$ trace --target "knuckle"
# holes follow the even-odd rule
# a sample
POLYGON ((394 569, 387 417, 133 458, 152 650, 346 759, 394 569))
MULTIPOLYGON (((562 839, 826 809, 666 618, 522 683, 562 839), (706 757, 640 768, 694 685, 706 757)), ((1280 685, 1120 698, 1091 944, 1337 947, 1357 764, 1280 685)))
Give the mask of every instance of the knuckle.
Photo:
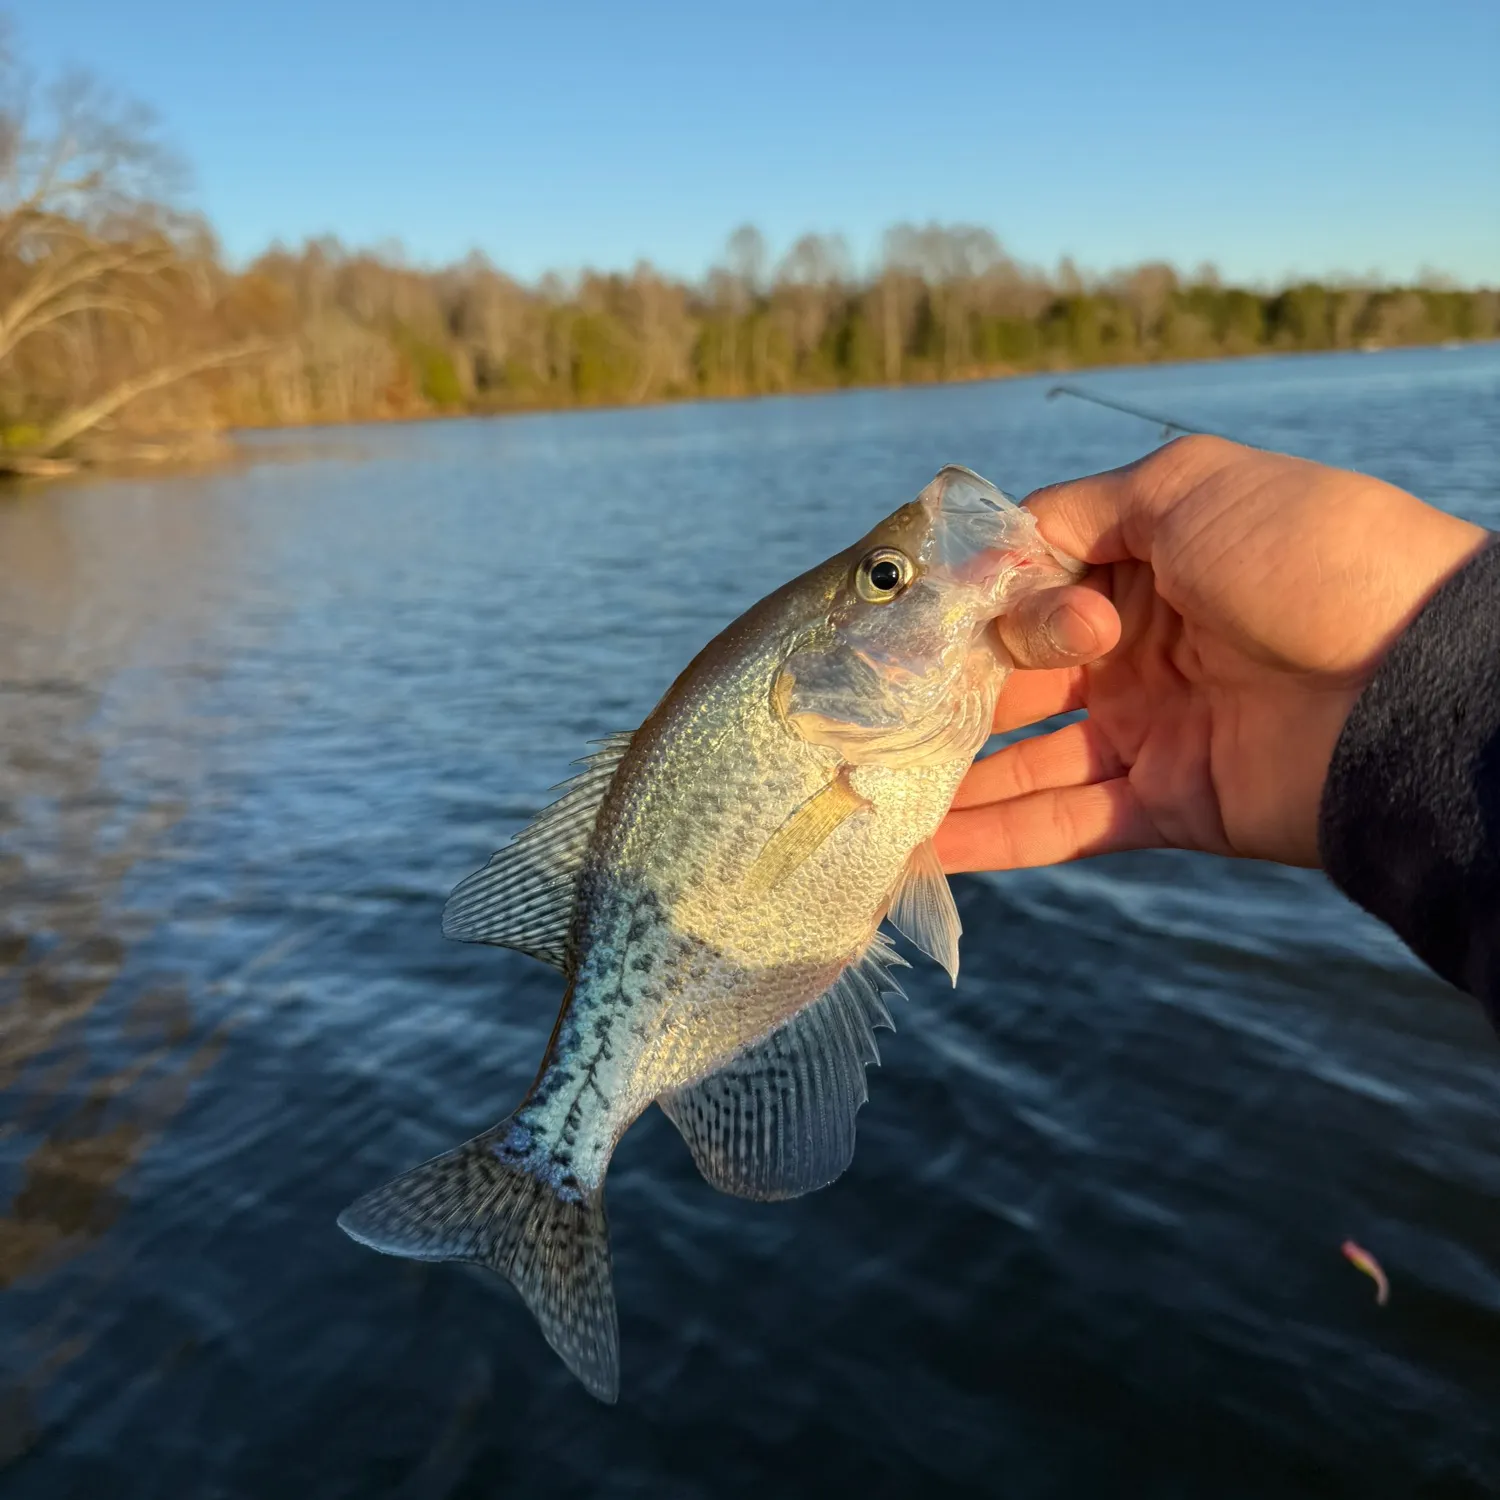
POLYGON ((1161 452, 1172 454, 1176 463, 1197 469, 1217 466, 1243 451, 1241 446, 1218 436, 1202 433, 1183 434, 1164 446, 1161 452))
POLYGON ((1021 752, 1014 756, 1008 769, 1010 785, 1008 792, 1011 798, 1026 795, 1037 789, 1038 783, 1037 777, 1024 751, 1025 746, 1035 742, 1027 741, 1016 747, 1021 752))
POLYGON ((1026 599, 1007 616, 998 621, 1000 640, 1020 668, 1034 668, 1040 664, 1040 659, 1045 653, 1047 639, 1044 621, 1039 617, 1034 599, 1026 599))
POLYGON ((1133 509, 1133 519, 1137 525, 1159 522, 1173 511, 1175 505, 1213 474, 1240 460, 1248 450, 1226 439, 1204 434, 1188 434, 1169 441, 1141 461, 1137 472, 1136 505, 1133 509))
POLYGON ((1189 479, 1197 478, 1230 462, 1244 451, 1241 446, 1219 437, 1206 434, 1187 434, 1176 438, 1158 448, 1142 463, 1142 476, 1155 488, 1169 488, 1189 479))

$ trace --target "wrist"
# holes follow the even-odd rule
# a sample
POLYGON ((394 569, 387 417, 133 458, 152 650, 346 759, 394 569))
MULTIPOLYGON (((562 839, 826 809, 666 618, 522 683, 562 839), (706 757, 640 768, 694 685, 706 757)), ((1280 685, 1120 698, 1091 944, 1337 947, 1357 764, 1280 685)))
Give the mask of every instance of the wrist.
POLYGON ((1374 623, 1368 654, 1355 671, 1355 697, 1362 691, 1396 643, 1441 588, 1487 546, 1493 535, 1480 526, 1415 500, 1410 524, 1403 527, 1388 565, 1381 594, 1385 606, 1374 623))
POLYGON ((1309 765, 1314 774, 1296 825, 1300 828, 1296 863, 1317 867, 1323 865, 1319 829, 1328 780, 1340 740, 1362 696, 1384 662, 1434 597, 1488 545, 1493 535, 1481 527, 1420 503, 1420 523, 1409 528, 1408 545, 1388 577, 1384 608, 1371 633, 1368 652, 1355 668, 1313 695, 1307 707, 1308 727, 1302 742, 1310 748, 1309 765))
POLYGON ((1496 894, 1500 889, 1500 852, 1495 843, 1493 796, 1500 765, 1500 549, 1481 544, 1478 555, 1449 573, 1383 659, 1340 732, 1321 800, 1319 838, 1323 866, 1345 893, 1396 930, 1424 960, 1451 982, 1486 1000, 1500 1025, 1500 978, 1496 894))

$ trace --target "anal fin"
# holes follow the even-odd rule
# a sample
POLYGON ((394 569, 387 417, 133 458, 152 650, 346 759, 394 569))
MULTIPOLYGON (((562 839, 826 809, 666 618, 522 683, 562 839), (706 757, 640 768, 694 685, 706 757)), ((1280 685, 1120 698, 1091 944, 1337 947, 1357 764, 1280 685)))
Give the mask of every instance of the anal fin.
POLYGON ((846 968, 824 994, 716 1072, 695 1083, 663 1093, 657 1101, 682 1134, 704 1179, 724 1193, 759 1200, 790 1199, 826 1185, 842 1174, 853 1158, 857 1112, 868 1096, 864 1067, 879 1060, 874 1029, 893 1026, 883 995, 902 992, 891 971, 904 962, 879 933, 865 951, 846 968))

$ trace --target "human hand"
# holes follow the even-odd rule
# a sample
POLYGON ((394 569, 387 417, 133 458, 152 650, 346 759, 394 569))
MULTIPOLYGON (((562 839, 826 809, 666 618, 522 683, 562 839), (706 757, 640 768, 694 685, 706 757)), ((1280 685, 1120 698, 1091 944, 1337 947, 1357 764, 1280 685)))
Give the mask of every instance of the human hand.
POLYGON ((1484 545, 1489 534, 1376 479, 1196 435, 1173 442, 1128 467, 1040 490, 1026 500, 1048 542, 1096 566, 1084 584, 1032 596, 997 628, 1019 667, 999 697, 997 733, 1083 707, 1088 718, 1008 747, 973 765, 936 839, 948 871, 1032 866, 1125 849, 1175 847, 1316 867, 1318 807, 1336 740, 1358 695, 1389 647, 1440 584, 1484 545))

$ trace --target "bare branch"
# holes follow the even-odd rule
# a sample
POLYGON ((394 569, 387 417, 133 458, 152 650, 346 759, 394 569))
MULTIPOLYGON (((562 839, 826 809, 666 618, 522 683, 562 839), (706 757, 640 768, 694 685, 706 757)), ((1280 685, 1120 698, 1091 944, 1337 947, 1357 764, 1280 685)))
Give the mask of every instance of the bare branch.
MULTIPOLYGON (((56 255, 42 264, 32 278, 0 312, 0 362, 7 358, 23 340, 78 308, 70 295, 78 289, 107 283, 107 278, 116 273, 138 279, 148 277, 172 264, 172 253, 164 247, 127 245, 113 250, 86 250, 66 259, 56 255)), ((93 295, 110 296, 106 286, 93 295)))
MULTIPOLYGON (((268 340, 252 339, 228 347, 197 354, 138 374, 120 382, 103 395, 55 420, 25 452, 32 457, 48 457, 140 397, 188 378, 246 359, 269 353, 274 346, 268 340)), ((5 463, 5 455, 0 452, 0 467, 5 463)))

